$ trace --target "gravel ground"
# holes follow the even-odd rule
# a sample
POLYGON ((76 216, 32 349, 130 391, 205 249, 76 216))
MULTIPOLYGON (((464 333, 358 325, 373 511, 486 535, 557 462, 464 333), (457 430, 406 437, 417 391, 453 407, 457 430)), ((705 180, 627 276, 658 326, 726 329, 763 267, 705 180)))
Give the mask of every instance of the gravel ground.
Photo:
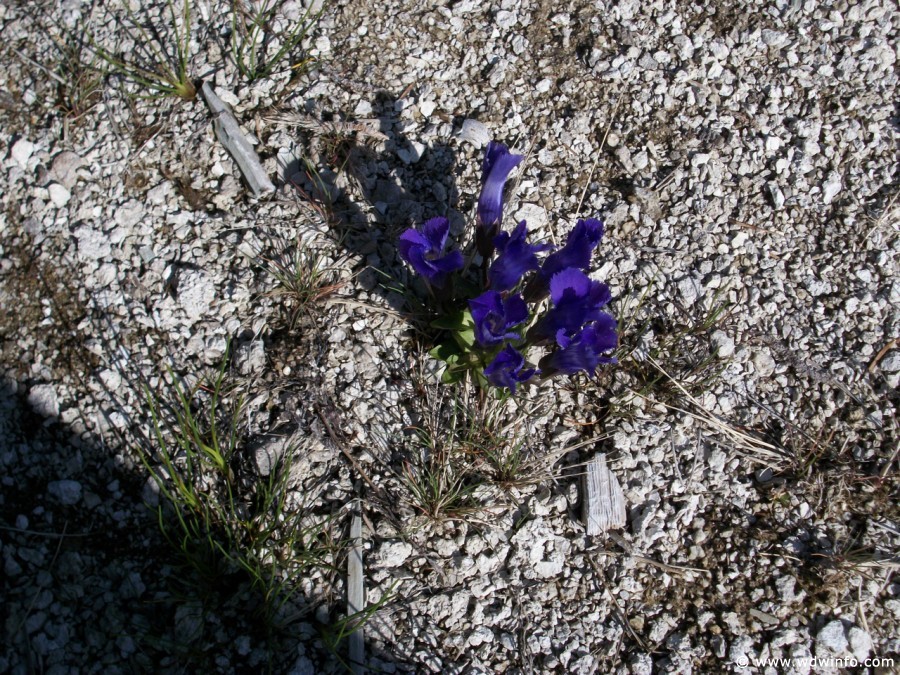
MULTIPOLYGON (((0 366, 0 547, 4 642, 0 672, 341 672, 340 660, 326 643, 344 608, 346 551, 302 577, 276 631, 260 627, 258 590, 233 571, 197 585, 157 528, 156 491, 139 453, 158 451, 146 392, 163 397, 223 362, 247 401, 240 429, 243 462, 264 479, 276 454, 292 449, 291 496, 345 542, 354 498, 363 498, 367 598, 385 602, 364 627, 370 672, 474 673, 841 672, 840 659, 857 659, 863 672, 888 672, 862 660, 900 657, 897 388, 900 383, 900 209, 897 204, 897 5, 889 2, 562 2, 330 2, 305 44, 310 66, 248 83, 231 59, 229 2, 192 2, 191 74, 210 83, 234 110, 278 190, 254 200, 215 134, 204 101, 135 98, 120 75, 93 82, 70 48, 81 35, 137 55, 122 5, 50 0, 0 5, 0 33, 7 51, 0 87, 0 366), (492 138, 527 156, 512 181, 506 221, 525 219, 540 238, 559 242, 578 217, 601 216, 608 225, 594 276, 610 283, 621 331, 620 363, 594 379, 554 380, 499 406, 434 384, 436 369, 400 288, 414 282, 393 246, 399 232, 437 214, 450 218, 454 238, 470 237, 484 145, 492 138), (489 424, 524 452, 516 476, 469 494, 473 511, 427 518, 406 479, 420 454, 411 426, 455 448, 469 426, 489 424), (625 491, 629 522, 622 532, 589 538, 580 519, 580 467, 601 451, 625 491), (333 293, 297 312, 265 267, 299 242, 320 262, 333 293), (754 665, 765 658, 795 659, 788 665, 754 665)), ((166 29, 166 3, 132 2, 135 17, 166 29)), ((302 16, 303 6, 287 0, 284 16, 302 16)))

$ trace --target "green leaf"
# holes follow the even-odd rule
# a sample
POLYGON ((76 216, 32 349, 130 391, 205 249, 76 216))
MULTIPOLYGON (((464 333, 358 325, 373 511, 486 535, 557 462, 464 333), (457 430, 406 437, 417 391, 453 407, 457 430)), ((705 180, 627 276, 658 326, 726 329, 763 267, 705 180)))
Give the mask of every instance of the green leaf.
POLYGON ((453 360, 453 362, 457 362, 461 354, 459 346, 453 340, 446 340, 437 345, 429 351, 429 355, 439 360, 449 363, 453 360))
POLYGON ((464 368, 454 368, 448 367, 442 375, 441 380, 443 384, 453 384, 462 380, 466 372, 464 368))
POLYGON ((467 310, 460 310, 460 311, 446 316, 440 317, 431 322, 430 326, 437 329, 455 331, 463 328, 467 310))
POLYGON ((469 352, 473 348, 475 341, 474 328, 465 328, 467 329, 460 330, 453 333, 453 336, 457 343, 464 351, 469 352))

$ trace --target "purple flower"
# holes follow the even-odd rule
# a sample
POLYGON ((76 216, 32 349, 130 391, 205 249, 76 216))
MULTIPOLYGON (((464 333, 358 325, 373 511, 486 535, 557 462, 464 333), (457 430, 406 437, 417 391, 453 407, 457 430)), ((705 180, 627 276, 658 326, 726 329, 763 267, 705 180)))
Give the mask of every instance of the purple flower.
POLYGON ((546 294, 550 281, 554 275, 568 268, 577 268, 587 272, 589 268, 592 252, 598 245, 604 233, 604 226, 601 220, 590 218, 577 221, 575 227, 571 230, 563 247, 547 257, 526 292, 526 296, 532 301, 541 298, 546 294))
POLYGON ((600 310, 612 299, 608 285, 590 279, 581 269, 571 267, 556 273, 550 280, 550 293, 553 306, 529 332, 529 337, 539 342, 555 339, 561 344, 561 338, 568 338, 574 335, 585 325, 601 319, 605 314, 600 310))
POLYGON ((491 141, 487 147, 482 167, 482 190, 478 203, 477 210, 478 220, 481 225, 490 227, 499 223, 502 217, 503 195, 504 186, 509 174, 522 160, 524 156, 511 154, 506 146, 500 143, 491 141))
POLYGON ((519 339, 520 335, 509 330, 527 320, 528 312, 527 307, 521 296, 517 294, 504 299, 498 291, 489 290, 478 297, 469 301, 469 305, 475 327, 475 337, 479 345, 486 347, 497 345, 508 339, 519 339))
POLYGON ((494 249, 494 237, 499 233, 502 216, 504 186, 509 174, 522 160, 524 156, 511 154, 505 145, 492 141, 487 146, 482 168, 482 190, 478 200, 477 211, 476 249, 485 261, 491 257, 494 249))
POLYGON ((527 272, 538 268, 539 264, 535 254, 553 247, 549 244, 543 244, 533 245, 526 242, 527 232, 526 222, 522 220, 512 233, 501 232, 493 239, 498 255, 489 269, 488 276, 492 290, 506 291, 515 287, 527 272))
POLYGON ((490 364, 485 368, 484 373, 489 382, 496 386, 509 388, 514 395, 517 384, 527 381, 538 371, 534 368, 525 369, 525 357, 509 344, 504 349, 500 351, 490 364))
POLYGON ((449 274, 462 268, 464 264, 463 256, 457 249, 441 257, 448 236, 450 224, 448 218, 436 217, 425 222, 421 227, 421 231, 411 228, 401 234, 398 244, 400 256, 431 284, 439 288, 443 286, 449 274))
POLYGON ((575 336, 571 337, 560 334, 558 339, 559 349, 541 359, 540 366, 542 373, 549 376, 557 373, 572 374, 583 371, 593 374, 599 364, 616 362, 614 358, 601 355, 616 348, 617 344, 616 323, 612 317, 602 312, 599 318, 583 327, 575 336))

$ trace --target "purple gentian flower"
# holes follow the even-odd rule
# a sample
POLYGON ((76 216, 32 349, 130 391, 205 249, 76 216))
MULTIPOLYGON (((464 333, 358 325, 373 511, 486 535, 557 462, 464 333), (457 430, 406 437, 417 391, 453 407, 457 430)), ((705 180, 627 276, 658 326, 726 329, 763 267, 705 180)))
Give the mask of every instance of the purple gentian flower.
POLYGON ((491 288, 497 291, 506 291, 515 287, 527 272, 538 268, 539 264, 535 254, 553 247, 549 244, 540 244, 534 245, 527 243, 527 228, 526 223, 523 219, 511 234, 502 232, 495 237, 494 242, 498 255, 490 267, 488 274, 491 288))
POLYGON ((448 218, 436 217, 425 222, 422 226, 421 231, 411 228, 402 233, 398 243, 399 255, 432 285, 438 288, 443 286, 448 275, 464 266, 463 256, 457 249, 441 256, 448 236, 450 224, 448 218))
POLYGON ((550 281, 550 293, 553 306, 547 313, 529 332, 529 336, 539 342, 554 339, 561 344, 560 336, 567 338, 573 336, 585 325, 601 319, 605 314, 599 310, 611 300, 611 292, 606 284, 592 280, 580 269, 572 267, 556 273, 550 281))
POLYGON ((592 218, 577 221, 575 227, 571 230, 563 247, 547 257, 525 293, 530 301, 534 301, 546 295, 550 281, 555 274, 567 268, 577 268, 587 272, 589 269, 592 252, 598 245, 604 233, 604 226, 602 221, 592 218))
POLYGON ((527 381, 538 371, 534 368, 525 369, 525 357, 509 344, 504 349, 500 351, 490 364, 484 369, 484 374, 490 383, 496 386, 509 388, 514 395, 517 384, 527 381))
POLYGON ((498 291, 489 290, 478 297, 469 301, 469 305, 475 327, 474 331, 476 340, 480 346, 487 347, 498 345, 509 339, 519 339, 520 335, 509 330, 525 321, 528 315, 527 307, 521 296, 517 294, 504 299, 498 291))
POLYGON ((493 239, 499 233, 503 206, 503 190, 509 174, 522 160, 524 156, 511 154, 506 146, 500 143, 491 141, 486 150, 482 168, 482 188, 477 207, 477 220, 479 226, 476 231, 476 248, 484 260, 489 259, 493 252, 493 239))
POLYGON ((615 319, 602 312, 599 318, 583 327, 573 338, 560 333, 558 341, 560 349, 542 358, 540 362, 541 371, 546 377, 557 373, 572 374, 583 371, 593 374, 600 363, 615 363, 615 358, 601 355, 614 349, 618 344, 615 319))
POLYGON ((522 160, 524 156, 511 154, 506 146, 500 143, 492 141, 488 145, 483 162, 482 171, 482 191, 479 198, 477 209, 478 220, 480 225, 489 227, 498 224, 502 217, 503 195, 504 186, 509 174, 522 160))

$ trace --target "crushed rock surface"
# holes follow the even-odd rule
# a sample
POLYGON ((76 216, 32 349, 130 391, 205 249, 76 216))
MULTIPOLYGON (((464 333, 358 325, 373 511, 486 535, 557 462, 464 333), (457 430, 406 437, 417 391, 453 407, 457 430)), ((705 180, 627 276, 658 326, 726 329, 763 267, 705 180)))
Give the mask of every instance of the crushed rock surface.
MULTIPOLYGON (((33 63, 57 65, 59 39, 87 23, 98 40, 134 47, 118 30, 125 14, 65 1, 55 22, 27 2, 0 6, 0 36, 28 59, 10 57, 0 99, 0 546, 4 641, 0 672, 235 672, 268 666, 282 673, 342 672, 320 632, 343 612, 344 574, 318 569, 298 584, 296 621, 276 639, 262 634, 247 610, 254 598, 238 578, 226 577, 202 598, 185 592, 178 563, 147 506, 160 500, 135 449, 155 443, 145 391, 171 392, 227 358, 248 403, 242 429, 255 471, 265 478, 285 451, 296 452, 292 483, 345 536, 352 501, 365 492, 366 586, 369 603, 387 600, 365 629, 369 666, 389 672, 755 672, 754 659, 794 658, 793 673, 812 672, 801 659, 900 657, 897 387, 900 382, 900 210, 897 206, 897 7, 888 2, 583 2, 361 2, 335 0, 305 42, 314 67, 247 83, 229 55, 227 3, 196 2, 191 64, 232 107, 279 190, 254 201, 215 135, 203 101, 129 99, 120 77, 104 79, 102 95, 77 115, 62 108, 58 83, 33 63), (525 218, 536 237, 559 243, 578 217, 601 216, 607 224, 593 276, 610 283, 627 359, 595 380, 558 381, 531 388, 501 411, 520 426, 528 454, 546 465, 547 477, 484 494, 478 514, 435 521, 421 515, 402 478, 413 429, 437 412, 436 434, 446 430, 448 401, 433 384, 435 365, 418 339, 397 286, 415 283, 393 246, 399 232, 437 214, 450 217, 454 238, 470 237, 484 145, 494 138, 527 155, 511 186, 506 223, 525 218), (591 539, 580 522, 580 465, 604 451, 630 506, 626 530, 591 539), (338 288, 309 313, 296 313, 261 262, 282 255, 298 242, 314 252, 338 288), (655 362, 685 387, 661 384, 655 362), (749 446, 736 431, 769 444, 749 446)), ((166 3, 138 3, 151 19, 165 17, 166 3)), ((303 14, 301 2, 285 2, 285 15, 303 14)))

